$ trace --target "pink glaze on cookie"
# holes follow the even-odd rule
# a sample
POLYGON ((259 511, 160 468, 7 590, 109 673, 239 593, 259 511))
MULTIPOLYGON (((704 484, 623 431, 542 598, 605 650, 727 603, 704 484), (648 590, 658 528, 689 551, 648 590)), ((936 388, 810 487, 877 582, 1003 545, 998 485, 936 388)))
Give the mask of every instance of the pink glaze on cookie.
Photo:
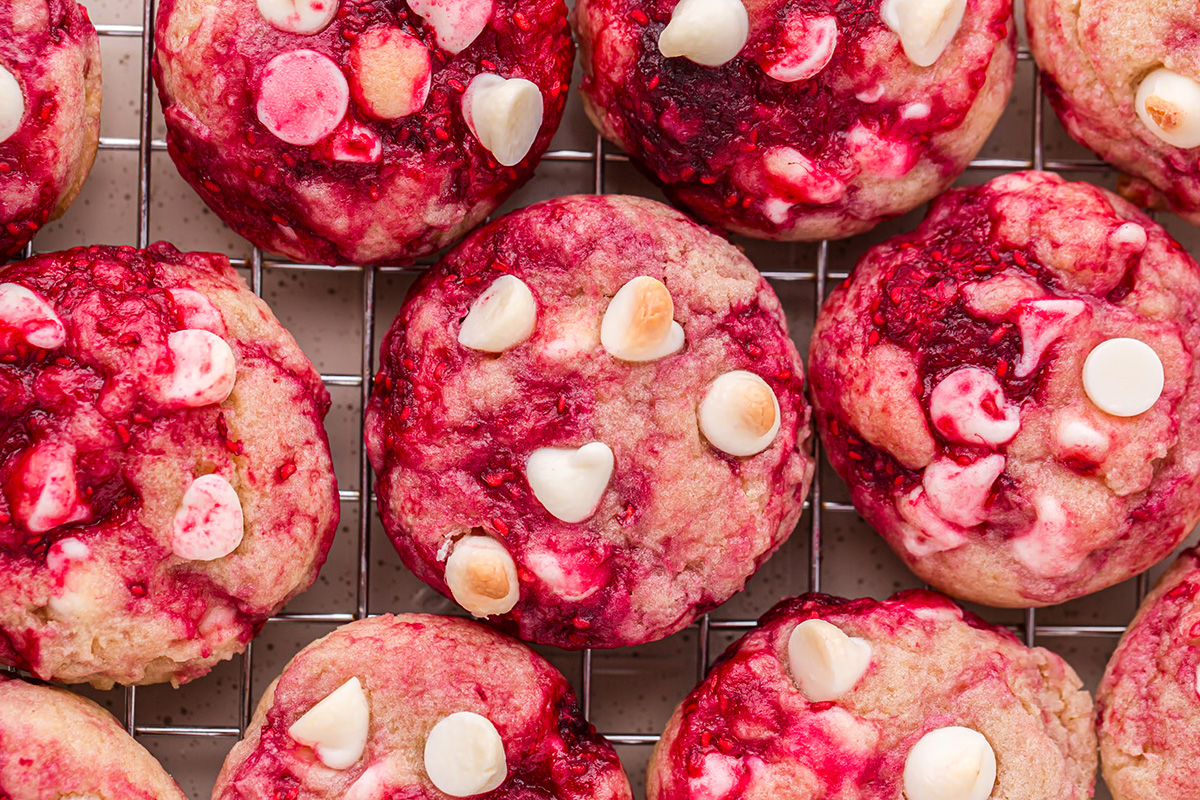
POLYGON ((746 258, 730 245, 662 205, 630 197, 571 197, 541 203, 507 216, 473 235, 416 283, 385 341, 367 420, 367 448, 376 471, 382 521, 409 569, 447 595, 447 558, 464 536, 482 534, 501 543, 515 562, 515 607, 492 620, 528 640, 566 647, 612 647, 663 638, 729 598, 794 529, 812 475, 802 365, 787 332, 779 300, 746 258), (759 408, 778 422, 778 432, 753 455, 738 457, 716 448, 701 434, 698 409, 716 378, 732 371, 750 372, 774 394, 779 409, 759 408), (674 309, 658 318, 663 336, 681 326, 684 345, 650 361, 623 361, 601 344, 602 321, 615 297, 633 278, 651 278, 666 284, 674 309), (462 321, 494 282, 515 278, 527 285, 537 307, 531 335, 496 354, 461 345, 462 321), (587 500, 555 514, 529 473, 535 451, 585 448, 584 456, 549 454, 579 486, 566 497, 587 500))
POLYGON ((904 766, 912 748, 928 731, 957 725, 982 733, 995 753, 998 769, 992 799, 1011 800, 1024 797, 1069 800, 1091 798, 1096 761, 1091 699, 1068 663, 1043 648, 1028 649, 1004 629, 991 626, 937 594, 919 591, 900 593, 886 601, 846 600, 816 594, 784 601, 762 617, 758 628, 728 648, 707 677, 675 711, 651 760, 647 781, 648 800, 769 800, 786 797, 892 800, 902 796, 904 766), (801 688, 788 642, 798 625, 819 618, 867 646, 869 663, 850 688, 832 700, 810 701, 801 688))
POLYGON ((1195 549, 1184 552, 1144 601, 1108 665, 1097 695, 1101 759, 1105 781, 1116 800, 1184 800, 1200 794, 1200 777, 1194 768, 1200 752, 1200 652, 1195 645, 1200 629, 1200 553, 1195 549))
POLYGON ((1200 343, 1200 268, 1158 225, 1103 190, 1043 173, 1022 173, 943 196, 917 231, 872 249, 821 311, 814 336, 810 363, 818 420, 831 461, 850 486, 855 506, 922 579, 953 595, 994 605, 1021 606, 1056 603, 1109 586, 1146 569, 1169 553, 1200 518, 1200 444, 1186 424, 1200 413, 1195 352, 1200 343), (1150 410, 1130 417, 1110 414, 1084 389, 1084 361, 1098 344, 1123 337, 1149 345, 1168 377, 1150 410))
POLYGON ((1011 3, 1004 0, 971 0, 952 44, 930 69, 918 67, 908 59, 896 34, 882 21, 879 0, 832 3, 821 0, 771 0, 746 2, 750 36, 736 57, 719 67, 703 66, 683 57, 664 58, 657 44, 678 3, 674 0, 580 0, 573 14, 583 53, 585 107, 603 135, 620 145, 677 202, 706 221, 736 232, 767 239, 810 240, 850 236, 922 204, 950 185, 982 146, 1008 99, 1016 59, 1011 3))
POLYGON ((492 800, 523 800, 542 797, 558 800, 632 800, 629 784, 614 750, 583 717, 569 683, 551 664, 520 643, 474 622, 456 618, 410 614, 381 616, 345 625, 302 650, 266 690, 243 741, 234 747, 217 780, 213 800, 246 800, 276 797, 363 800, 446 797, 430 781, 423 756, 430 730, 447 715, 464 712, 481 715, 494 726, 504 746, 507 776, 494 790, 480 795, 492 800), (361 682, 371 721, 366 745, 348 767, 333 770, 321 763, 312 748, 300 745, 288 731, 308 710, 352 678, 361 682))
POLYGON ((256 245, 300 260, 333 263, 405 262, 448 246, 478 224, 530 177, 558 126, 565 104, 574 55, 563 0, 413 0, 340 1, 328 27, 302 34, 285 21, 283 29, 262 14, 258 0, 164 0, 159 4, 154 70, 167 123, 169 152, 180 172, 221 219, 256 245), (466 89, 480 74, 533 82, 544 101, 530 146, 512 166, 503 165, 470 129, 463 106, 466 89))
POLYGON ((98 148, 101 89, 99 39, 85 9, 72 0, 8 0, 0 6, 0 68, 14 77, 25 109, 10 136, 0 136, 0 263, 16 256, 46 223, 61 216, 76 198, 90 170, 98 148))
POLYGON ((329 405, 328 393, 296 344, 220 255, 182 254, 165 243, 146 249, 96 247, 37 257, 7 269, 0 292, 0 412, 5 432, 0 450, 0 661, 49 679, 100 684, 191 680, 242 649, 269 615, 310 584, 325 556, 338 519, 337 496, 322 419, 329 405))

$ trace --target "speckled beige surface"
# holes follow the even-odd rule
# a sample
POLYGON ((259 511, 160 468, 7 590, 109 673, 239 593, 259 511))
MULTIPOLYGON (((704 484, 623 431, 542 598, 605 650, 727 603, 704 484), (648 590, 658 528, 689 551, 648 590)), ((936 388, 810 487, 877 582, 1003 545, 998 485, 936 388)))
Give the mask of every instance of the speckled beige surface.
MULTIPOLYGON (((696 627, 657 643, 593 654, 590 719, 605 733, 658 735, 679 700, 695 686, 702 640, 696 627)), ((362 356, 363 274, 268 269, 262 287, 275 313, 322 372, 335 375, 357 374, 362 356)), ((137 243, 137 151, 105 149, 74 207, 34 241, 40 251, 84 243, 137 243)), ((837 595, 886 597, 896 590, 921 585, 855 515, 835 508, 824 511, 821 529, 821 589, 837 595)), ((251 247, 222 225, 178 176, 164 150, 153 153, 150 237, 171 239, 180 249, 211 248, 241 259, 250 256, 251 247)), ((156 686, 137 690, 135 700, 137 726, 238 726, 241 662, 236 659, 180 690, 156 686)), ((806 351, 812 326, 818 246, 739 241, 757 267, 767 273, 788 315, 789 329, 802 352, 806 351)), ((713 613, 714 620, 753 620, 782 597, 809 589, 810 513, 805 514, 795 535, 741 593, 713 613)), ((411 611, 450 612, 453 606, 406 571, 377 525, 370 539, 368 606, 372 613, 411 611)), ((137 138, 138 132, 140 42, 137 38, 101 36, 106 75, 102 137, 137 138)), ((290 604, 288 612, 352 612, 356 603, 358 504, 344 502, 342 527, 317 584, 290 604)), ((236 737, 146 736, 138 737, 177 778, 191 800, 205 800, 236 737)), ((1028 161, 1033 155, 1033 73, 1030 61, 1019 62, 1012 103, 980 158, 1028 161)), ((1038 626, 1125 626, 1137 607, 1136 582, 1127 582, 1088 598, 1036 612, 1038 626)), ((252 648, 252 696, 256 700, 296 651, 332 630, 331 624, 269 623, 252 648)), ((334 407, 326 420, 341 488, 352 492, 359 488, 359 387, 331 386, 334 407)), ((508 210, 553 196, 594 190, 594 166, 586 160, 544 162, 533 180, 506 205, 508 210)), ((1067 658, 1091 690, 1097 685, 1118 636, 1065 637, 1048 631, 1037 642, 1067 658)), ((915 212, 865 235, 828 246, 830 273, 843 275, 869 246, 916 226, 922 212, 915 212)), ((381 337, 398 309, 412 276, 382 271, 375 275, 376 338, 381 337)), ((593 151, 596 136, 574 93, 552 150, 593 151)), ((603 176, 603 190, 662 198, 628 163, 609 160, 603 176)), ((142 0, 90 0, 89 9, 99 24, 140 25, 142 0)), ((1068 138, 1046 114, 1044 155, 1049 162, 1078 161, 1091 156, 1068 138)), ((643 744, 618 746, 638 798, 644 797, 642 776, 652 748, 643 744)), ((582 655, 545 650, 541 651, 581 689, 582 655)), ((1195 254, 1200 252, 1200 231, 1169 215, 1161 222, 1195 254)), ((825 466, 822 499, 825 503, 848 503, 847 491, 825 466)), ((712 659, 743 631, 717 627, 710 631, 707 652, 712 659)), ((120 690, 104 693, 86 692, 123 717, 127 698, 120 690)), ((1072 178, 1115 186, 1113 172, 1075 171, 1072 178)), ((984 610, 989 621, 1020 625, 1023 612, 984 610)), ((960 183, 980 183, 998 174, 992 169, 971 169, 960 183)), ((155 111, 154 137, 163 137, 161 116, 155 111)), ((1109 798, 1102 785, 1096 797, 1109 798)))

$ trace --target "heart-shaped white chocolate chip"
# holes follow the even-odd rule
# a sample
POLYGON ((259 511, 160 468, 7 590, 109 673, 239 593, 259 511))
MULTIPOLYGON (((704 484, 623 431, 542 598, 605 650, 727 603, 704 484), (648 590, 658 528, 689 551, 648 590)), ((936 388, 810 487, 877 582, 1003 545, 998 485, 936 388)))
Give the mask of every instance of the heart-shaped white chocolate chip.
POLYGON ((10 479, 9 490, 13 514, 28 531, 35 533, 43 533, 66 524, 86 519, 90 513, 88 506, 80 502, 75 467, 75 450, 73 446, 61 446, 47 443, 36 446, 23 456, 10 479))
POLYGON ((936 429, 950 440, 977 445, 996 446, 1006 443, 1015 437, 1020 428, 1020 408, 1008 402, 998 381, 992 373, 972 366, 954 371, 940 382, 930 394, 930 415, 936 429))
POLYGON ((923 736, 910 751, 906 759, 903 775, 904 795, 907 800, 986 800, 992 793, 996 779, 997 765, 995 753, 985 737, 975 730, 958 725, 932 730, 923 736))
POLYGON ((395 120, 415 113, 424 107, 430 91, 432 71, 429 51, 421 41, 397 28, 379 27, 367 30, 357 36, 351 46, 350 53, 351 83, 354 96, 360 107, 374 118, 385 120, 395 120))
POLYGON ((937 61, 955 37, 964 17, 967 0, 883 0, 880 10, 881 19, 899 37, 903 50, 911 62, 920 67, 929 67, 937 61))
POLYGON ((519 597, 519 587, 515 561, 502 543, 487 535, 471 534, 457 541, 446 562, 445 579, 455 601, 477 618, 507 613, 514 607, 519 597))
POLYGON ((354 676, 320 701, 289 727, 288 734, 296 743, 313 748, 321 762, 331 769, 344 770, 356 764, 363 755, 369 734, 370 710, 367 697, 358 678, 354 676))
POLYGON ((20 127, 25 113, 25 101, 23 91, 19 82, 13 73, 0 64, 0 144, 13 136, 20 127))
POLYGON ((15 283, 2 283, 0 287, 0 325, 17 331, 28 344, 41 349, 51 350, 62 346, 67 338, 64 324, 51 306, 40 296, 26 287, 15 283))
POLYGON ((172 552, 180 558, 191 561, 212 561, 230 555, 240 544, 244 535, 244 516, 238 493, 226 479, 216 474, 208 474, 195 479, 185 492, 180 505, 174 517, 171 545, 172 552))
POLYGON ((779 430, 781 417, 778 401, 772 389, 763 379, 754 373, 739 370, 723 374, 713 382, 700 405, 698 415, 700 430, 712 446, 731 455, 744 457, 754 455, 767 448, 774 440, 779 430))
POLYGON ((424 763, 426 772, 430 780, 438 790, 453 797, 467 797, 487 793, 499 787, 507 778, 507 764, 503 741, 493 723, 485 717, 472 712, 455 712, 441 719, 430 732, 424 747, 424 763))
POLYGON ((339 8, 340 0, 257 0, 257 7, 260 14, 270 25, 284 32, 302 35, 314 35, 324 30, 333 20, 339 8))
POLYGON ((282 141, 293 145, 312 146, 333 133, 345 116, 349 106, 350 92, 348 81, 338 65, 326 55, 312 50, 300 49, 283 53, 273 58, 264 68, 256 108, 257 117, 264 127, 282 141))
POLYGON ((1141 341, 1130 338, 1114 338, 1105 341, 1095 347, 1086 358, 1083 369, 1083 385, 1088 397, 1101 411, 1119 417, 1138 416, 1153 407, 1163 392, 1165 380, 1163 364, 1153 348, 1141 341))
POLYGON ((555 448, 541 448, 531 453, 526 464, 526 477, 535 496, 547 511, 559 520, 570 523, 581 522, 594 514, 607 487, 615 465, 613 451, 603 442, 592 442, 577 449, 555 448))
POLYGON ((456 54, 467 48, 482 32, 492 17, 494 10, 494 0, 408 0, 409 8, 424 19, 427 24, 433 28, 438 45, 452 54, 456 54))
POLYGON ((462 100, 464 117, 472 132, 482 145, 504 166, 514 166, 520 163, 530 151, 540 132, 544 117, 544 100, 537 85, 523 78, 506 79, 494 74, 483 73, 476 76, 469 84, 462 100))
POLYGON ((537 320, 537 305, 531 290, 521 279, 511 275, 504 275, 493 282, 473 303, 466 317, 461 324, 458 336, 459 343, 465 347, 486 352, 497 353, 505 351, 527 340, 533 333, 537 320))
POLYGON ((1200 146, 1200 81, 1165 68, 1161 68, 1149 74, 1138 87, 1135 102, 1136 112, 1143 123, 1157 138, 1177 148, 1188 149, 1200 146))
POLYGON ((167 400, 189 407, 200 407, 224 402, 232 392, 236 378, 236 360, 230 346, 220 337, 207 330, 187 329, 171 333, 168 338, 168 346, 174 361, 174 371, 164 380, 163 395, 167 400))
POLYGON ((870 644, 861 638, 849 637, 835 625, 819 619, 811 619, 802 622, 793 629, 788 642, 788 657, 792 676, 801 691, 809 701, 815 703, 835 700, 854 688, 870 665, 872 652, 870 644))
POLYGON ((639 362, 656 360, 679 351, 684 345, 685 335, 682 327, 673 320, 674 306, 669 290, 661 281, 647 276, 639 276, 626 283, 611 300, 602 319, 600 339, 605 350, 614 357, 626 361, 639 362))
POLYGON ((721 66, 736 57, 745 45, 749 34, 748 14, 742 0, 680 0, 673 10, 671 21, 661 32, 658 42, 659 51, 664 57, 671 58, 681 56, 703 66, 721 66))

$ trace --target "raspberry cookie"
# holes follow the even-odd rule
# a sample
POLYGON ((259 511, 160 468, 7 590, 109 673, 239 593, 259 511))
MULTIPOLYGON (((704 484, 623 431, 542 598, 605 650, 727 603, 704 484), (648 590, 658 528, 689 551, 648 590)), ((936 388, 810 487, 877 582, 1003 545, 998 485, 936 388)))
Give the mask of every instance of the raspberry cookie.
POLYGON ((185 800, 185 796, 159 763, 121 727, 115 718, 94 703, 61 689, 32 685, 0 675, 0 796, 9 800, 43 800, 50 797, 65 800, 96 800, 110 797, 119 800, 185 800))
POLYGON ((563 0, 214 0, 161 0, 157 20, 155 73, 167 122, 169 152, 182 174, 220 218, 255 245, 299 259, 326 263, 408 261, 451 244, 476 225, 529 178, 557 128, 563 112, 574 55, 563 0))
POLYGON ((18 254, 44 224, 64 214, 78 194, 92 166, 98 148, 101 87, 99 38, 84 9, 73 0, 6 0, 0 4, 0 264, 18 254))
POLYGON ((1094 592, 1141 572, 1168 555, 1200 519, 1200 432, 1189 424, 1200 416, 1196 354, 1200 341, 1200 268, 1163 229, 1127 203, 1100 189, 1044 173, 1019 173, 946 195, 936 202, 919 230, 872 249, 820 312, 809 362, 818 422, 832 464, 850 486, 854 504, 917 575, 937 588, 964 599, 998 606, 1043 606, 1094 592))
POLYGON ((1200 551, 1185 552, 1145 601, 1112 658, 1098 692, 1100 747, 1104 778, 1116 800, 1189 800, 1200 795, 1200 777, 1195 768, 1200 749, 1200 652, 1195 645, 1200 628, 1200 551))
POLYGON ((566 647, 616 647, 666 637, 732 596, 794 529, 813 471, 802 367, 774 292, 738 250, 665 206, 635 197, 564 197, 529 207, 476 232, 415 285, 382 347, 381 367, 366 420, 368 453, 380 479, 377 486, 383 522, 409 569, 478 617, 489 617, 527 640, 566 647))
POLYGON ((919 206, 952 184, 981 147, 1008 101, 1016 62, 1011 0, 680 0, 578 0, 574 21, 582 43, 584 104, 603 136, 620 145, 677 202, 708 222, 750 236, 784 241, 847 237, 919 206))
POLYGON ((5 270, 0 285, 0 566, 0 661, 50 680, 95 684, 185 682, 244 649, 266 618, 313 581, 327 551, 338 520, 337 492, 322 420, 330 401, 318 375, 292 339, 221 255, 182 254, 163 242, 148 249, 95 247, 36 257, 5 270))
POLYGON ((213 800, 283 797, 377 800, 400 798, 466 797, 486 794, 492 800, 551 798, 558 800, 632 800, 629 784, 614 750, 583 718, 570 685, 556 669, 524 645, 479 624, 464 619, 410 614, 371 618, 346 625, 301 651, 264 693, 245 738, 231 752, 214 787, 213 800))
POLYGON ((844 800, 1011 800, 1083 800, 1092 796, 1097 758, 1091 699, 1069 664, 1043 648, 1027 648, 1005 630, 985 623, 938 594, 915 590, 881 602, 810 595, 780 603, 760 620, 759 627, 728 649, 709 676, 675 711, 652 758, 647 779, 648 800, 766 800, 821 798, 844 800))
POLYGON ((1122 179, 1121 192, 1136 203, 1175 211, 1194 224, 1200 224, 1200 46, 1195 6, 1185 2, 1120 3, 1110 0, 1029 0, 1025 7, 1031 49, 1042 71, 1042 84, 1064 127, 1074 139, 1129 175, 1122 179))

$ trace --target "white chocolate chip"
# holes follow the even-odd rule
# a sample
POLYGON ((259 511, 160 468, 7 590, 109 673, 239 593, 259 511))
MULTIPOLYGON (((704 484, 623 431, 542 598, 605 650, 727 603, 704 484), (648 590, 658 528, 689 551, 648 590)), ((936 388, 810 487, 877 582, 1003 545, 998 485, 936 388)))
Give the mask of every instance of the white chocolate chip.
POLYGON ((73 445, 61 446, 47 443, 36 446, 23 456, 9 482, 8 490, 13 514, 26 529, 34 533, 42 533, 66 524, 86 519, 90 514, 89 506, 80 501, 75 469, 75 451, 73 445))
POLYGON ((835 625, 819 619, 809 619, 796 626, 789 637, 788 656, 791 673, 797 685, 808 700, 814 703, 835 700, 854 688, 870 665, 872 652, 870 644, 863 639, 848 636, 835 625))
POLYGON ((1135 101, 1136 112, 1143 123, 1157 138, 1177 148, 1188 149, 1200 146, 1200 82, 1165 68, 1161 68, 1147 75, 1138 88, 1135 101))
POLYGON ((839 31, 836 16, 827 14, 816 16, 797 13, 791 15, 784 24, 781 40, 784 52, 780 55, 772 55, 759 61, 765 73, 772 78, 784 82, 797 82, 807 80, 822 72, 833 57, 839 38, 839 31))
POLYGON ((987 519, 986 502, 994 483, 1004 471, 1006 460, 1002 455, 992 454, 963 467, 951 458, 941 458, 927 466, 922 477, 922 484, 932 508, 943 519, 965 528, 975 527, 987 519))
POLYGON ((346 791, 341 800, 382 800, 389 789, 386 777, 388 769, 387 762, 379 762, 369 767, 346 791))
POLYGON ((349 106, 350 94, 349 84, 340 67, 326 55, 312 50, 300 49, 282 53, 269 61, 263 71, 256 108, 257 118, 265 128, 282 141, 293 145, 312 146, 333 133, 345 116, 349 106))
POLYGON ((430 732, 424 747, 424 762, 426 774, 437 789, 453 797, 467 797, 487 793, 499 787, 507 778, 507 764, 503 741, 493 723, 485 717, 472 712, 455 712, 441 719, 430 732))
POLYGON ((356 101, 370 116, 384 120, 396 120, 420 111, 424 107, 430 91, 432 71, 429 51, 419 39, 391 26, 368 29, 355 38, 350 50, 351 86, 356 101))
POLYGON ((175 555, 188 561, 212 561, 230 555, 240 544, 244 535, 244 516, 238 493, 226 479, 216 474, 208 474, 195 479, 188 488, 174 517, 171 548, 175 555))
POLYGON ((484 73, 476 76, 469 84, 462 100, 464 117, 472 132, 482 145, 504 166, 516 166, 526 157, 539 135, 544 117, 544 103, 541 91, 536 84, 522 78, 505 79, 497 75, 484 73))
POLYGON ((763 167, 776 189, 780 191, 786 200, 820 205, 838 202, 845 196, 846 184, 839 177, 821 168, 806 155, 793 147, 777 147, 767 150, 763 157, 763 167))
POLYGON ((639 276, 626 283, 610 301, 602 321, 600 339, 605 350, 614 357, 625 361, 640 362, 657 360, 682 349, 685 339, 683 328, 673 320, 674 306, 669 290, 661 281, 647 276, 639 276))
POLYGON ((920 67, 929 67, 937 61, 957 34, 966 10, 966 0, 883 0, 880 9, 881 20, 899 37, 905 53, 911 62, 920 67))
POLYGON ((297 743, 313 748, 321 762, 332 769, 344 770, 356 764, 362 756, 368 739, 370 716, 368 699, 358 678, 353 677, 323 699, 289 727, 288 734, 297 743))
POLYGON ((1034 496, 1032 504, 1036 513, 1035 521, 1028 530, 1010 541, 1016 559, 1033 573, 1044 578, 1062 578, 1074 572, 1090 554, 1072 539, 1066 510, 1058 499, 1048 493, 1034 496))
POLYGON ((1027 301, 1019 306, 1017 314, 1017 326, 1021 335, 1022 353, 1014 368, 1014 375, 1019 378, 1029 377, 1037 369, 1047 348, 1062 336, 1071 323, 1083 315, 1088 308, 1082 300, 1056 298, 1027 301))
POLYGON ((471 534, 456 542, 446 562, 445 579, 455 601, 477 618, 507 613, 514 607, 519 597, 519 587, 515 561, 502 543, 487 535, 471 534))
POLYGON ((1008 402, 999 383, 993 374, 979 368, 967 367, 955 371, 941 381, 933 390, 930 397, 930 414, 935 427, 948 439, 969 444, 996 446, 1009 442, 1020 430, 1020 408, 1008 402))
POLYGON ((522 280, 511 275, 504 275, 493 282, 473 303, 459 330, 458 342, 465 347, 486 352, 497 353, 505 351, 527 340, 533 333, 537 320, 537 304, 530 289, 522 280))
POLYGON ((20 127, 26 110, 23 90, 15 75, 6 68, 0 64, 0 143, 4 142, 13 136, 20 127))
POLYGON ((962 528, 946 521, 934 510, 927 493, 923 487, 918 487, 895 498, 895 506, 903 521, 899 528, 905 552, 914 557, 921 558, 937 553, 956 549, 966 544, 967 538, 962 528))
POLYGON ((749 35, 749 17, 742 0, 680 0, 673 10, 671 21, 661 32, 658 42, 659 51, 666 58, 683 56, 700 65, 714 67, 723 65, 736 57, 745 45, 749 35))
POLYGON ((974 729, 958 726, 950 726, 931 731, 923 736, 910 751, 906 759, 903 775, 904 793, 906 800, 986 800, 991 794, 995 785, 997 764, 994 751, 985 737, 974 729))
POLYGON ((236 378, 236 361, 232 349, 222 338, 207 330, 186 329, 171 333, 168 338, 168 347, 174 361, 174 369, 165 379, 162 390, 165 399, 190 407, 200 407, 224 402, 232 392, 236 378))
POLYGON ((219 336, 225 335, 226 329, 222 315, 212 302, 202 293, 189 289, 168 289, 167 293, 176 307, 176 317, 183 327, 191 329, 207 330, 219 336))
POLYGON ((1064 415, 1055 428, 1055 439, 1062 456, 1086 458, 1097 462, 1101 461, 1108 452, 1110 441, 1108 434, 1095 428, 1086 420, 1064 415))
POLYGON ((65 327, 53 308, 40 296, 26 287, 15 283, 2 283, 0 287, 0 325, 17 331, 28 344, 41 349, 52 350, 62 346, 66 339, 65 327))
POLYGON ((700 430, 712 446, 733 456, 752 456, 767 448, 774 440, 780 428, 781 414, 777 398, 768 384, 756 374, 740 370, 723 374, 712 383, 699 407, 698 418, 700 430))
POLYGON ((594 514, 607 487, 615 465, 613 451, 603 442, 593 442, 576 449, 554 448, 541 448, 531 453, 526 464, 526 477, 536 498, 551 515, 564 522, 573 523, 581 522, 594 514))
POLYGON ((427 24, 433 28, 438 45, 452 54, 457 54, 472 44, 484 30, 493 15, 494 9, 494 0, 408 0, 409 8, 424 19, 427 24))
POLYGON ((324 30, 334 20, 340 4, 340 0, 257 0, 258 11, 269 24, 282 31, 300 35, 314 35, 324 30))
POLYGON ((1153 348, 1141 341, 1130 338, 1113 338, 1100 343, 1088 355, 1083 368, 1083 385, 1088 397, 1101 411, 1119 417, 1138 416, 1153 407, 1161 395, 1164 387, 1165 377, 1161 360, 1153 348))

